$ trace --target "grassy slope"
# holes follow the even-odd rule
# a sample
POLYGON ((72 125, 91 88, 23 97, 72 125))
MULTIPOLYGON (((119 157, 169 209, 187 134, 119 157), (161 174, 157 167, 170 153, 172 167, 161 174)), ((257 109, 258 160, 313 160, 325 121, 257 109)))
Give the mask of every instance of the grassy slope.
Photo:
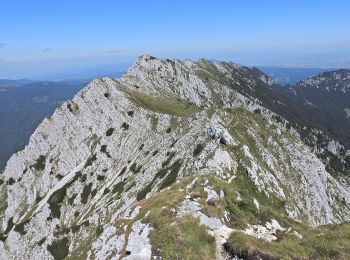
POLYGON ((330 225, 313 228, 287 218, 283 208, 283 202, 277 199, 269 199, 263 194, 257 191, 243 170, 239 170, 235 179, 229 184, 213 175, 202 176, 198 178, 196 187, 189 193, 185 190, 186 185, 192 181, 193 177, 187 178, 177 183, 165 192, 161 192, 150 198, 140 202, 142 209, 138 216, 143 222, 148 223, 153 227, 150 237, 153 251, 159 250, 165 259, 214 259, 215 253, 214 239, 206 233, 206 228, 200 225, 198 221, 190 215, 179 218, 171 210, 177 208, 188 194, 192 197, 199 197, 203 212, 209 216, 223 219, 225 211, 229 212, 229 220, 224 224, 235 229, 244 229, 249 224, 264 224, 274 218, 285 228, 291 228, 292 232, 288 234, 281 232, 276 233, 278 240, 270 243, 244 234, 238 231, 232 234, 226 246, 232 252, 238 253, 243 257, 248 257, 258 252, 263 255, 273 258, 291 259, 295 258, 306 259, 312 258, 319 259, 350 259, 350 224, 330 225), (206 195, 201 184, 208 178, 210 184, 218 194, 222 190, 225 194, 225 198, 218 201, 216 205, 210 205, 205 201, 206 195), (260 204, 260 211, 254 207, 253 198, 257 199, 260 204), (303 240, 291 234, 294 230, 303 235, 303 240), (236 199, 237 191, 241 195, 242 201, 236 199))

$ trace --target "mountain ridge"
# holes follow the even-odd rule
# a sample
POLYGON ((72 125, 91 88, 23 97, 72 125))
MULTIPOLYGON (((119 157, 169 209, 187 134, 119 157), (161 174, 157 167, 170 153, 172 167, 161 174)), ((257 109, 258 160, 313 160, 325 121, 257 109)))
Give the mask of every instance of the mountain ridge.
POLYGON ((350 221, 350 182, 346 177, 332 176, 321 159, 302 141, 296 129, 288 125, 288 121, 265 107, 256 94, 273 89, 272 81, 262 72, 230 63, 215 63, 203 60, 197 62, 161 59, 146 55, 140 57, 121 79, 103 77, 93 81, 70 100, 62 104, 50 118, 46 118, 35 131, 25 149, 12 156, 2 176, 0 191, 7 204, 1 204, 1 230, 0 255, 4 258, 47 257, 57 259, 98 258, 148 259, 152 256, 170 257, 177 252, 166 247, 182 249, 182 243, 167 237, 173 233, 166 229, 172 221, 182 241, 201 243, 206 246, 198 249, 201 254, 229 260, 230 253, 238 254, 229 238, 237 232, 268 241, 277 240, 279 229, 296 244, 304 240, 294 233, 308 237, 307 227, 350 221), (189 234, 185 230, 190 226, 204 237, 188 239, 189 234), (170 239, 169 245, 160 243, 157 237, 170 239))

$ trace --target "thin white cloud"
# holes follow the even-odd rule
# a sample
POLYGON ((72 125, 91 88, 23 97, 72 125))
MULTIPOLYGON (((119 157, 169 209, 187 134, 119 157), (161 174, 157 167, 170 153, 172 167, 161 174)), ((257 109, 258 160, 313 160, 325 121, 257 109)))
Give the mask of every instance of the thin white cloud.
POLYGON ((49 48, 45 48, 40 51, 42 52, 50 52, 52 50, 49 48))

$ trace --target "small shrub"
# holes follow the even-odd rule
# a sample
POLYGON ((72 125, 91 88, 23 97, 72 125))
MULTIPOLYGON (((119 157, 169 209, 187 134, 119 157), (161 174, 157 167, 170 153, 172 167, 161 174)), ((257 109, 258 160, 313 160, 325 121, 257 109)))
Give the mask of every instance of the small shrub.
POLYGON ((98 181, 102 181, 106 178, 105 177, 104 175, 99 175, 98 173, 97 178, 98 181))
POLYGON ((69 103, 68 102, 67 107, 72 114, 74 112, 71 104, 69 103))
POLYGON ((52 194, 48 200, 49 207, 51 211, 51 214, 53 218, 60 218, 61 214, 60 210, 61 204, 63 201, 66 195, 66 189, 65 187, 61 187, 63 188, 57 190, 52 194))
POLYGON ((162 167, 164 167, 168 166, 170 162, 175 155, 175 152, 170 152, 168 156, 169 156, 166 161, 165 160, 162 164, 162 167))
POLYGON ((92 155, 94 156, 89 157, 84 166, 85 168, 92 165, 92 164, 97 158, 96 154, 92 155))
POLYGON ((256 108, 253 112, 257 114, 261 114, 261 110, 257 108, 257 110, 256 108))
POLYGON ((99 225, 98 227, 97 225, 96 232, 96 236, 98 237, 102 234, 104 229, 103 226, 99 225))
POLYGON ((66 237, 65 237, 60 240, 53 241, 53 243, 52 244, 47 246, 47 249, 51 254, 54 258, 54 260, 61 260, 65 258, 68 255, 69 251, 69 239, 66 237))
POLYGON ((46 237, 42 238, 44 239, 39 240, 37 244, 39 245, 37 246, 40 246, 44 244, 46 240, 46 237))
POLYGON ((127 112, 128 116, 133 117, 134 113, 134 111, 129 111, 127 112))
POLYGON ((137 165, 135 161, 130 167, 130 171, 134 173, 135 174, 139 173, 142 168, 142 165, 141 165, 137 167, 137 165))
POLYGON ((171 144, 170 148, 173 148, 176 143, 177 143, 178 139, 176 140, 171 144))
POLYGON ((125 121, 121 126, 124 130, 128 130, 129 128, 129 123, 128 125, 125 121))
POLYGON ((81 195, 81 202, 82 204, 86 204, 88 200, 89 195, 91 194, 92 184, 92 183, 87 184, 89 185, 84 186, 83 191, 81 195))
POLYGON ((126 165, 124 168, 123 166, 123 168, 119 174, 119 176, 123 175, 126 171, 127 169, 126 165))
POLYGON ((101 145, 100 151, 104 153, 106 153, 106 151, 107 145, 101 145))
POLYGON ((57 174, 55 177, 57 178, 55 179, 62 180, 64 176, 60 175, 62 174, 57 174))
POLYGON ((15 226, 14 230, 22 235, 24 235, 28 232, 25 231, 25 226, 28 222, 29 223, 30 220, 28 220, 26 221, 15 225, 15 226))
POLYGON ((170 172, 165 178, 160 186, 160 190, 172 185, 176 180, 179 172, 182 165, 182 160, 180 159, 176 161, 175 161, 173 165, 170 168, 170 172))
POLYGON ((153 156, 157 155, 159 152, 158 150, 157 150, 153 152, 152 155, 153 156))
POLYGON ((172 129, 170 128, 172 127, 168 127, 166 130, 166 133, 170 133, 172 129))
POLYGON ((75 193, 69 198, 68 199, 68 203, 71 205, 73 205, 74 201, 77 196, 77 193, 75 193))
POLYGON ((113 134, 114 130, 114 128, 109 128, 106 132, 106 136, 111 136, 113 134))
POLYGON ((82 174, 81 178, 80 176, 80 180, 83 184, 87 179, 87 175, 86 174, 82 174))
POLYGON ((101 145, 100 151, 106 154, 108 158, 112 158, 111 157, 108 151, 107 150, 107 145, 101 145))
POLYGON ((11 177, 10 177, 7 182, 7 185, 13 185, 15 182, 15 180, 11 177))
POLYGON ((95 189, 91 191, 91 198, 94 198, 95 197, 97 193, 97 189, 95 189))
POLYGON ((110 96, 110 94, 108 93, 104 93, 104 96, 107 98, 111 97, 110 96))
POLYGON ((152 186, 152 184, 148 184, 146 187, 137 193, 137 201, 139 201, 145 198, 148 193, 151 192, 152 186))
POLYGON ((35 163, 32 167, 33 167, 37 170, 43 170, 45 169, 45 165, 46 157, 44 155, 40 155, 38 159, 37 159, 35 163))
POLYGON ((193 152, 193 156, 197 156, 203 151, 204 147, 204 145, 202 144, 197 144, 197 145, 194 150, 193 152))
POLYGON ((42 199, 42 198, 39 193, 37 193, 36 197, 36 201, 35 199, 36 203, 39 203, 42 199))
POLYGON ((75 225, 71 227, 71 230, 74 235, 76 233, 80 230, 81 226, 79 225, 75 225))
POLYGON ((112 193, 119 195, 123 192, 125 184, 126 184, 125 181, 123 181, 119 183, 114 185, 112 191, 112 193))
POLYGON ((125 190, 125 192, 128 192, 135 184, 135 182, 132 182, 125 190))

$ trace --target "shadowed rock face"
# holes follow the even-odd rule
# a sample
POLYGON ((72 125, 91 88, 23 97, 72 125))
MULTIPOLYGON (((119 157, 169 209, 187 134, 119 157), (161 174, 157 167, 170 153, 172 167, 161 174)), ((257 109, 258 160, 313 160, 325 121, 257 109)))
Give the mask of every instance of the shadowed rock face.
MULTIPOLYGON (((93 81, 70 101, 66 102, 55 111, 52 117, 44 120, 35 131, 25 149, 12 156, 2 176, 0 215, 1 225, 0 258, 51 258, 60 259, 67 256, 73 259, 88 257, 102 259, 113 256, 129 259, 133 257, 150 258, 152 254, 162 254, 155 246, 152 234, 160 226, 149 220, 154 212, 171 202, 173 207, 167 215, 183 220, 188 214, 199 219, 202 226, 197 229, 206 228, 212 232, 219 250, 234 229, 228 226, 224 216, 215 218, 206 213, 200 199, 203 194, 188 198, 191 188, 174 188, 185 180, 199 176, 213 176, 228 186, 243 174, 249 181, 249 187, 270 200, 271 204, 281 201, 281 209, 290 218, 315 226, 330 223, 339 223, 350 219, 350 190, 346 180, 333 178, 325 169, 325 164, 300 140, 295 128, 286 129, 286 119, 275 120, 277 115, 262 106, 260 101, 249 94, 254 92, 257 87, 271 88, 271 80, 259 71, 224 62, 165 60, 142 55, 121 79, 103 77, 93 81), (164 190, 182 190, 183 198, 177 193, 172 193, 176 198, 153 204, 152 200, 164 190)), ((208 199, 213 207, 218 207, 226 194, 212 191, 212 187, 207 183, 203 192, 215 197, 215 201, 208 199)), ((251 198, 252 203, 260 204, 255 198, 251 198)))

